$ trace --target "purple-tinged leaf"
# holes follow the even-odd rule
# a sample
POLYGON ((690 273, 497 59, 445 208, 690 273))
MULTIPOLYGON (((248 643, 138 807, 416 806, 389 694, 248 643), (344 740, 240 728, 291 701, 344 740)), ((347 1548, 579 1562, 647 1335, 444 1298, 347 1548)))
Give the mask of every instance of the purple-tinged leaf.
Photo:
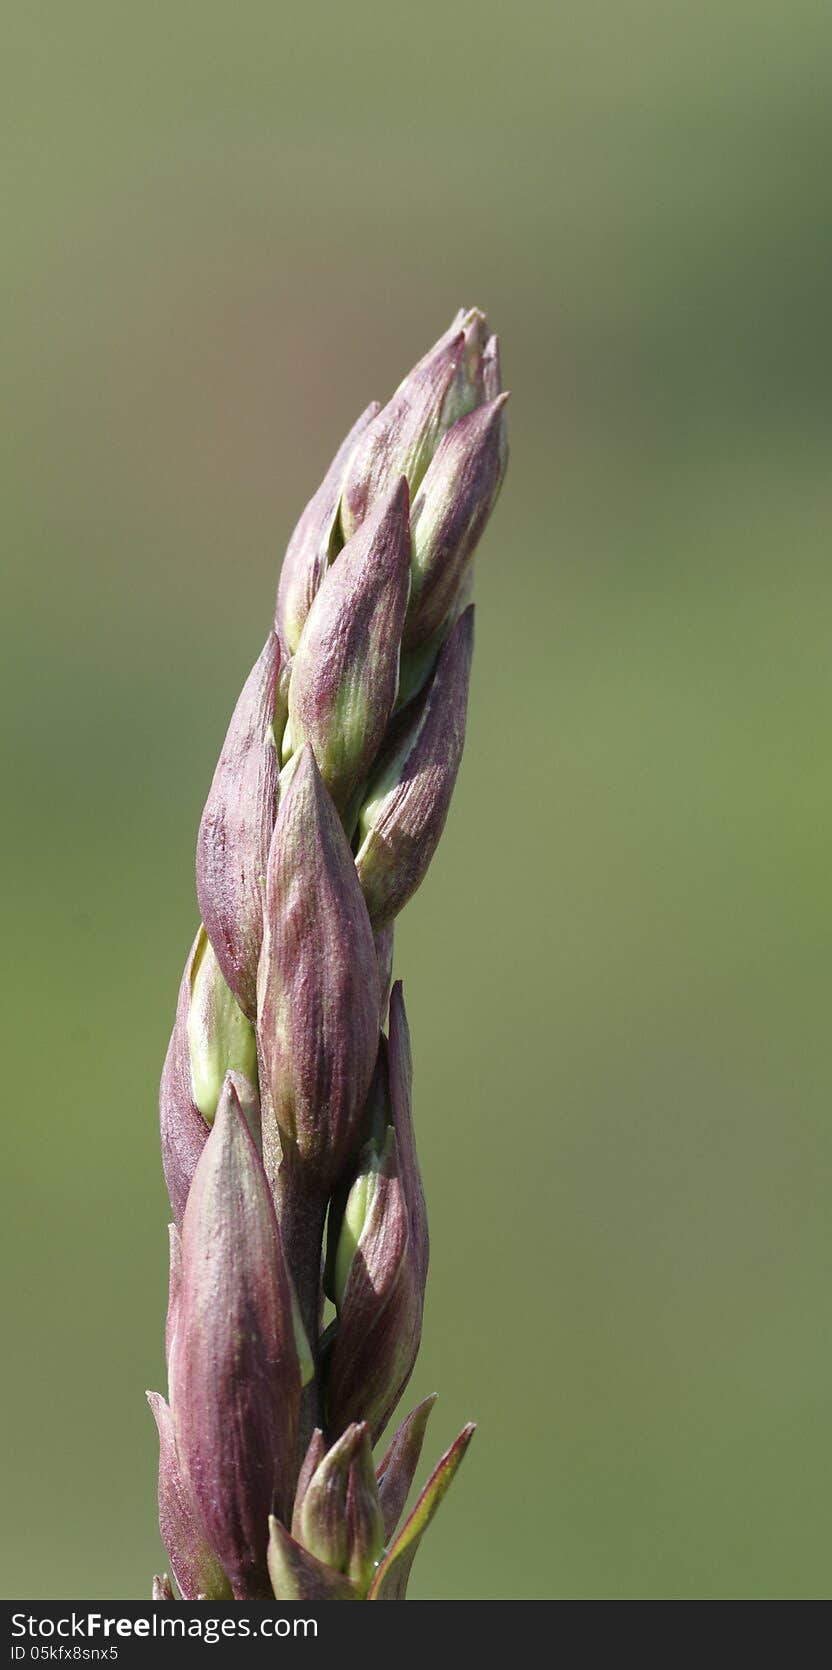
POLYGON ((366 793, 358 825, 359 846, 355 862, 373 928, 377 935, 394 919, 422 883, 444 828, 464 745, 468 690, 473 646, 473 605, 456 623, 441 650, 433 678, 426 691, 401 715, 366 793))
POLYGON ((401 477, 376 505, 324 577, 309 613, 291 671, 288 696, 289 730, 293 752, 310 741, 323 778, 342 815, 347 811, 380 746, 395 703, 398 685, 399 649, 410 585, 409 489, 401 477))
POLYGON ((209 1127, 194 1103, 191 1080, 188 1025, 191 991, 191 969, 203 929, 200 930, 191 949, 179 989, 175 1021, 163 1070, 160 1088, 160 1119, 163 1168, 174 1219, 180 1226, 194 1172, 209 1133, 209 1127))
POLYGON ((299 1545, 278 1519, 270 1515, 269 1522, 268 1567, 273 1597, 282 1602, 300 1601, 313 1602, 325 1600, 357 1600, 359 1596, 354 1586, 346 1576, 323 1564, 304 1548, 299 1545))
POLYGON ((286 1166, 291 1170, 298 1162, 313 1169, 317 1191, 323 1196, 331 1191, 353 1145, 377 1053, 379 992, 376 952, 352 856, 333 804, 322 781, 311 748, 306 747, 281 804, 268 864, 265 930, 258 980, 258 1026, 263 1061, 286 1166))
POLYGON ((266 1566, 267 1518, 272 1509, 288 1516, 296 1473, 295 1457, 301 1388, 289 1285, 270 1190, 244 1114, 240 1084, 229 1074, 212 1129, 193 1179, 182 1228, 182 1280, 179 1315, 169 1370, 178 1455, 208 1537, 230 1579, 235 1598, 260 1598, 269 1593, 266 1566))
POLYGON ((347 467, 360 436, 380 409, 378 402, 373 402, 361 415, 339 448, 319 488, 304 510, 291 537, 283 560, 278 587, 275 627, 287 660, 296 652, 305 621, 323 577, 338 551, 340 530, 338 513, 342 487, 347 467))
POLYGON ((172 1416, 169 1407, 160 1394, 148 1391, 147 1396, 157 1427, 160 1445, 158 1497, 160 1531, 180 1593, 185 1600, 194 1600, 201 1592, 213 1599, 231 1599, 231 1588, 201 1526, 191 1494, 182 1477, 177 1455, 172 1416))
POLYGON ((421 1539, 431 1522, 459 1467, 475 1430, 475 1425, 469 1422, 440 1461, 398 1536, 381 1561, 368 1593, 368 1600, 405 1600, 408 1579, 421 1539))
POLYGON ((400 1425, 377 1469, 377 1478, 383 1521, 385 1542, 389 1542, 394 1533, 407 1499, 420 1457, 428 1421, 436 1400, 436 1394, 431 1394, 415 1407, 400 1425))
POLYGON ((256 1008, 256 974, 262 936, 263 887, 270 840, 275 818, 278 765, 274 729, 281 652, 275 634, 271 633, 248 678, 234 710, 200 824, 196 856, 197 892, 202 918, 227 983, 245 1014, 253 1020, 256 1008))

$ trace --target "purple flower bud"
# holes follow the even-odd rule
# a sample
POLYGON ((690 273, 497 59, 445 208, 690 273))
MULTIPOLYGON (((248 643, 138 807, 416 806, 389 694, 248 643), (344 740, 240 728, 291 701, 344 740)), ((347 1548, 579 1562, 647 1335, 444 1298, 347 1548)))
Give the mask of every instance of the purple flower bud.
POLYGON ((345 833, 319 773, 311 747, 306 747, 280 806, 268 863, 264 940, 258 977, 259 1025, 263 1063, 283 1150, 283 1163, 291 1170, 298 1161, 308 1168, 320 1197, 329 1194, 353 1146, 377 1051, 379 990, 376 954, 366 909, 345 833))
POLYGON ((378 500, 402 474, 406 477, 412 494, 416 492, 444 431, 483 400, 482 367, 485 319, 476 309, 459 312, 451 327, 409 373, 390 400, 367 427, 355 450, 345 478, 340 517, 346 539, 351 537, 378 500))
POLYGON ((286 659, 294 655, 310 608, 322 580, 340 545, 338 512, 345 473, 358 439, 381 408, 374 401, 361 415, 338 450, 321 485, 304 510, 292 535, 283 560, 278 587, 275 625, 286 659))
POLYGON ((158 1496, 160 1532, 168 1554, 173 1574, 183 1599, 191 1600, 202 1594, 211 1599, 231 1599, 231 1588, 199 1522, 196 1509, 188 1488, 183 1480, 178 1460, 171 1412, 165 1400, 158 1393, 148 1392, 147 1397, 156 1422, 160 1445, 158 1496))
POLYGON ((210 1541, 230 1579, 235 1598, 257 1598, 270 1594, 266 1568, 267 1520, 272 1509, 287 1517, 295 1480, 295 1456, 301 1387, 289 1285, 270 1190, 243 1111, 241 1084, 230 1074, 191 1186, 182 1228, 182 1282, 169 1371, 177 1450, 187 1483, 210 1541))
POLYGON ((395 1530, 404 1507, 420 1457, 428 1420, 436 1400, 436 1394, 431 1394, 413 1409, 401 1424, 377 1469, 377 1480, 384 1527, 384 1541, 389 1541, 395 1530))
POLYGON ((361 1440, 350 1464, 345 1511, 348 1550, 346 1572, 362 1594, 366 1594, 384 1547, 384 1526, 378 1488, 373 1463, 369 1429, 366 1423, 361 1424, 361 1440))
POLYGON ((419 1347, 428 1259, 427 1219, 414 1142, 410 1104, 409 1043, 399 983, 391 996, 391 1028, 389 1048, 382 1038, 378 1078, 386 1092, 386 1128, 366 1144, 340 1219, 336 1211, 331 1232, 336 1250, 327 1263, 329 1290, 337 1305, 337 1324, 327 1366, 327 1407, 332 1431, 341 1432, 353 1421, 366 1418, 375 1441, 385 1427, 410 1377, 419 1347))
POLYGON ((401 477, 380 500, 324 578, 308 616, 292 667, 288 696, 290 745, 295 752, 309 740, 324 780, 342 815, 362 782, 380 746, 397 697, 400 643, 410 583, 409 489, 401 477))
POLYGON ((422 882, 444 829, 463 749, 473 640, 474 611, 472 605, 455 625, 441 650, 431 685, 395 723, 359 815, 356 867, 374 931, 378 934, 398 914, 422 882))
POLYGON ((467 567, 497 499, 507 465, 508 451, 503 407, 509 396, 505 393, 459 420, 442 440, 414 500, 411 521, 413 543, 410 598, 402 643, 409 651, 439 630, 451 611, 467 567))
POLYGON ((345 1573, 362 1593, 366 1593, 383 1545, 383 1525, 371 1451, 369 1429, 365 1423, 353 1423, 329 1450, 325 1450, 308 1480, 293 1519, 293 1535, 324 1564, 345 1573))
POLYGON ((438 1464, 401 1531, 380 1562, 367 1597, 370 1600, 405 1600, 409 1576, 421 1539, 435 1515, 457 1472, 475 1430, 475 1424, 469 1423, 462 1431, 438 1464))
POLYGON ((358 1600, 360 1596, 349 1579, 321 1562, 293 1538, 280 1521, 272 1516, 269 1520, 268 1568, 274 1597, 279 1601, 358 1600))
POLYGON ((234 710, 201 821, 196 850, 197 891, 202 918, 226 981, 245 1014, 253 1020, 256 1010, 256 973, 262 936, 263 886, 270 840, 275 818, 278 765, 274 729, 281 650, 272 632, 248 678, 234 710))
POLYGON ((177 1223, 181 1224, 193 1175, 209 1133, 209 1126, 194 1102, 188 1036, 188 1018, 190 1009, 192 965, 204 930, 200 929, 191 949, 180 985, 174 1026, 163 1070, 160 1088, 160 1120, 163 1167, 173 1215, 177 1223))
POLYGON ((338 1441, 323 1455, 306 1488, 297 1517, 299 1539, 307 1549, 325 1564, 339 1571, 346 1571, 348 1548, 346 1517, 347 1487, 351 1463, 361 1440, 362 1430, 357 1423, 347 1428, 338 1441))

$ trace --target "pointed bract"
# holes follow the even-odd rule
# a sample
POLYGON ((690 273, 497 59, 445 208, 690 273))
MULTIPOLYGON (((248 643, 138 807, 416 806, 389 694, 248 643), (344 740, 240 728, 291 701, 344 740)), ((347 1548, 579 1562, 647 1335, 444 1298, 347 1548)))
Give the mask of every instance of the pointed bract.
POLYGON ((196 855, 196 882, 201 915, 226 981, 245 1014, 254 1019, 256 1000, 256 974, 262 935, 263 888, 269 845, 275 817, 278 764, 274 732, 281 653, 275 633, 270 633, 262 652, 248 678, 234 710, 200 824, 196 855))
POLYGON ((188 1487, 182 1478, 178 1460, 171 1412, 165 1400, 158 1393, 148 1392, 147 1396, 157 1427, 160 1446, 158 1497, 160 1532, 169 1557, 173 1574, 183 1599, 192 1600, 203 1594, 212 1599, 231 1599, 231 1588, 202 1528, 188 1487))
POLYGON ((301 1540, 300 1511, 310 1482, 326 1453, 327 1446, 323 1431, 315 1427, 299 1472, 295 1494, 291 1524, 292 1536, 301 1540))
POLYGON ((431 1394, 415 1407, 400 1425, 377 1469, 377 1478, 384 1530, 384 1541, 389 1542, 396 1528, 409 1493, 421 1453, 428 1421, 436 1400, 436 1394, 431 1394))
POLYGON ((409 501, 406 481, 402 477, 374 508, 358 533, 349 541, 322 582, 309 613, 291 671, 288 696, 289 724, 293 751, 310 741, 327 787, 343 816, 366 776, 380 746, 395 703, 398 684, 399 649, 410 585, 409 501))
POLYGON ((430 1524, 460 1465, 475 1430, 474 1423, 469 1423, 441 1459, 398 1536, 381 1561, 366 1598, 373 1600, 405 1600, 409 1575, 422 1537, 430 1524))
POLYGON ((325 1196, 335 1184, 353 1146, 377 1051, 379 994, 378 969, 371 929, 350 849, 334 807, 322 781, 311 748, 306 748, 282 801, 269 858, 265 933, 258 980, 259 1036, 285 1163, 314 1166, 317 1189, 325 1196))
POLYGON ((346 1571, 348 1552, 348 1535, 345 1510, 350 1467, 363 1435, 360 1425, 356 1423, 348 1427, 337 1441, 324 1453, 307 1486, 297 1517, 299 1539, 307 1549, 325 1564, 339 1571, 346 1571))
POLYGON ((153 1576, 151 1598, 155 1601, 173 1601, 174 1597, 171 1582, 167 1574, 161 1575, 157 1574, 153 1576))
POLYGON ((443 646, 431 684, 401 718, 369 787, 359 818, 359 847, 355 862, 373 928, 377 934, 394 919, 422 883, 444 828, 464 745, 468 692, 473 644, 473 605, 457 622, 443 646))
POLYGON ((178 1456, 207 1534, 231 1582, 235 1598, 256 1598, 269 1592, 266 1568, 267 1518, 273 1508, 287 1517, 295 1481, 295 1453, 301 1388, 289 1286, 270 1192, 241 1104, 240 1088, 229 1074, 212 1129, 193 1179, 182 1228, 182 1279, 178 1326, 173 1343, 170 1377, 178 1456))
POLYGON ((362 1595, 366 1595, 384 1546, 384 1527, 378 1487, 373 1466, 369 1429, 366 1423, 362 1423, 360 1442, 350 1463, 345 1511, 347 1534, 347 1549, 346 1572, 362 1595))
POLYGON ((503 394, 459 420, 442 440, 414 500, 411 519, 412 535, 411 590, 403 636, 404 648, 412 650, 439 630, 450 614, 468 566, 497 499, 507 464, 507 440, 503 408, 509 395, 503 394))
POLYGON ((378 402, 373 402, 361 415, 339 448, 319 488, 304 510, 291 537, 283 560, 278 587, 275 625, 285 656, 290 657, 296 652, 305 621, 322 580, 341 545, 339 511, 341 492, 346 470, 360 436, 380 409, 378 402))
POLYGON ((384 1536, 379 1494, 372 1462, 369 1428, 364 1422, 349 1426, 329 1450, 325 1450, 305 1484, 303 1492, 298 1491, 292 1529, 297 1540, 322 1563, 349 1576, 360 1594, 365 1594, 382 1551, 384 1536))
POLYGON ((209 1133, 209 1127, 196 1106, 193 1096, 188 1035, 188 1019, 191 995, 191 972, 193 960, 200 941, 201 928, 191 949, 179 989, 175 1021, 164 1065, 160 1087, 160 1123, 163 1166, 172 1212, 177 1224, 181 1224, 193 1175, 209 1133))

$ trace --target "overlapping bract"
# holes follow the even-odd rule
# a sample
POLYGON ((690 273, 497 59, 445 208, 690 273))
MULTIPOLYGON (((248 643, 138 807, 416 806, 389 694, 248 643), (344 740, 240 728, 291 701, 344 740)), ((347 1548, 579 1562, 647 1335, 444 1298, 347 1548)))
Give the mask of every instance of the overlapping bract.
MULTIPOLYGON (((461 313, 383 407, 369 406, 344 441, 288 544, 278 587, 275 623, 235 707, 202 819, 197 847, 197 890, 202 920, 185 968, 160 1093, 163 1159, 174 1217, 166 1343, 170 1400, 149 1393, 160 1436, 159 1518, 174 1577, 184 1598, 401 1599, 418 1542, 463 1456, 473 1428, 466 1428, 440 1463, 400 1534, 394 1534, 417 1465, 432 1398, 406 1418, 377 1468, 371 1455, 410 1378, 419 1346, 428 1262, 427 1220, 413 1129, 410 1044, 401 985, 392 983, 394 920, 423 880, 445 823, 463 748, 473 638, 472 557, 506 473, 506 435, 497 343, 475 308, 461 313), (324 1287, 336 1314, 324 1327, 324 1287), (320 1276, 326 1219, 326 1272, 320 1276)), ((159 1578, 153 1594, 172 1599, 169 1581, 159 1578)))

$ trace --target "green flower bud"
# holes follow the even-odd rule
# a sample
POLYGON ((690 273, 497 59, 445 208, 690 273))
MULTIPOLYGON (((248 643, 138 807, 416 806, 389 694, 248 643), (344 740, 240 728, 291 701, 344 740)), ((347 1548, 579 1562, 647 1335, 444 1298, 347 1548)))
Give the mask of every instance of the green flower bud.
POLYGON ((191 965, 191 990, 187 1026, 192 1092, 195 1105, 210 1125, 213 1121, 226 1073, 230 1071, 239 1072, 253 1085, 257 1086, 257 1055, 254 1029, 238 1005, 223 976, 206 931, 201 927, 191 965))
POLYGON ((396 1133, 388 1126, 381 1150, 375 1143, 370 1143, 363 1150, 358 1173, 347 1198, 335 1255, 332 1286, 332 1297, 337 1307, 341 1307, 351 1266, 376 1196, 381 1168, 391 1165, 396 1133))

